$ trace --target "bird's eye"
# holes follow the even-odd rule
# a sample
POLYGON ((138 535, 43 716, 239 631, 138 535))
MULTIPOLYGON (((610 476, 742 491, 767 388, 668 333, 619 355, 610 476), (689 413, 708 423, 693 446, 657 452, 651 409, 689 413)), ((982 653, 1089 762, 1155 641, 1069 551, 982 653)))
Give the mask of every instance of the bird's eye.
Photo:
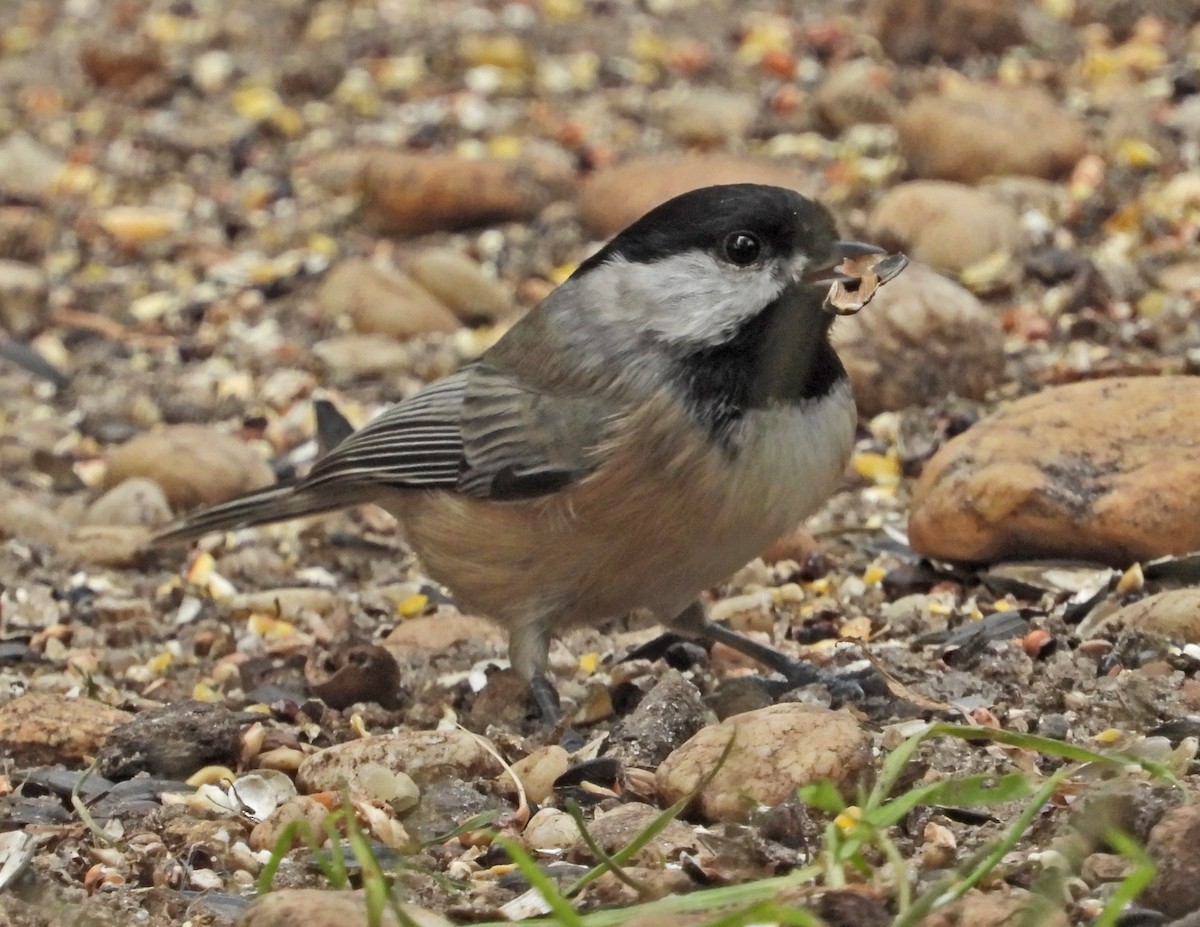
POLYGON ((744 231, 739 231, 728 234, 724 244, 724 252, 729 261, 740 266, 746 266, 756 261, 761 252, 761 243, 755 235, 744 231))

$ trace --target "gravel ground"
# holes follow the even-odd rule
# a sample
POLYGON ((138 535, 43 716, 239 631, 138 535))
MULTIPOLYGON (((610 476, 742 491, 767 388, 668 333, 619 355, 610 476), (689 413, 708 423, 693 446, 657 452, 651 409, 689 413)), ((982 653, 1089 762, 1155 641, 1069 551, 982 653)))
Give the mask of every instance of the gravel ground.
MULTIPOLYGON (((731 714, 780 701, 827 708, 826 691, 780 693, 731 654, 668 640, 633 620, 556 643, 551 662, 578 736, 568 757, 536 722, 503 662, 503 641, 426 580, 388 516, 372 508, 213 540, 203 550, 142 551, 146 531, 186 507, 292 475, 315 455, 313 399, 328 398, 356 424, 485 348, 619 225, 680 185, 767 171, 828 203, 846 233, 899 246, 970 289, 953 317, 929 309, 916 332, 871 335, 859 442, 843 488, 806 527, 711 595, 729 622, 846 672, 872 665, 887 679, 850 713, 853 749, 823 773, 870 777, 883 753, 933 719, 1032 733, 1167 764, 1194 790, 1200 632, 1190 605, 1157 623, 1108 622, 1116 607, 1200 582, 1196 561, 1018 563, 961 565, 923 559, 905 539, 913 482, 936 449, 1005 401, 1047 387, 1108 376, 1194 374, 1200 366, 1198 29, 1194 3, 812 3, 789 19, 777 4, 560 0, 475 6, 455 0, 25 0, 0 5, 0 616, 0 831, 0 924, 256 924, 243 911, 287 815, 319 819, 339 795, 309 762, 326 748, 385 735, 408 784, 363 784, 353 807, 387 862, 400 852, 398 895, 457 921, 492 919, 528 887, 476 833, 433 842, 475 814, 493 812, 567 884, 592 858, 570 829, 525 833, 527 809, 462 724, 511 762, 533 755, 522 781, 538 807, 580 800, 617 849, 674 798, 660 763, 696 732, 731 714), (963 127, 917 103, 955 98, 966 84, 1042 90, 1052 117, 980 104, 993 135, 967 164, 939 161, 963 127), (907 207, 884 199, 915 178, 954 182, 947 206, 919 187, 907 207), (939 338, 957 347, 934 362, 939 338)), ((1093 821, 1119 825, 1175 861, 1171 815, 1185 794, 1132 768, 1091 772, 1062 785, 989 880, 990 899, 1032 887, 1077 924, 1091 923, 1129 869, 1093 821)), ((692 811, 636 869, 650 895, 779 875, 813 858, 828 817, 788 799, 771 811, 726 814, 714 803, 692 811)), ((1020 802, 981 812, 921 805, 892 832, 918 890, 1005 831, 1020 802)), ((905 785, 970 774, 1046 776, 1061 761, 997 744, 936 739, 916 752, 905 785)), ((1188 868, 1166 866, 1145 901, 1166 918, 1187 913, 1188 868)), ((294 850, 278 871, 277 888, 326 887, 307 849, 294 850)), ((583 907, 632 903, 638 895, 608 876, 582 893, 583 907)), ((794 752, 770 763, 808 762, 826 735, 787 728, 794 752)), ((879 879, 871 916, 887 918, 892 898, 879 879)), ((825 904, 829 923, 873 923, 825 904)))

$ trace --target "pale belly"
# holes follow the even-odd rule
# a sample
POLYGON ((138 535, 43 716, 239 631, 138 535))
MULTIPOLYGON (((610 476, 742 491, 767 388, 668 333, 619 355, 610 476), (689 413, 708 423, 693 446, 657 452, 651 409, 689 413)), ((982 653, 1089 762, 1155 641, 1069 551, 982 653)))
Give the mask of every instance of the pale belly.
POLYGON ((408 496, 393 509, 404 523, 407 536, 430 575, 447 586, 464 608, 485 614, 511 629, 533 623, 554 627, 604 623, 636 609, 648 609, 665 622, 673 618, 704 589, 723 581, 777 539, 795 529, 839 484, 853 441, 856 414, 847 389, 799 407, 750 412, 737 454, 731 456, 708 444, 700 435, 683 447, 663 441, 650 422, 637 441, 623 443, 606 466, 578 485, 549 497, 517 503, 492 503, 439 492, 408 496))

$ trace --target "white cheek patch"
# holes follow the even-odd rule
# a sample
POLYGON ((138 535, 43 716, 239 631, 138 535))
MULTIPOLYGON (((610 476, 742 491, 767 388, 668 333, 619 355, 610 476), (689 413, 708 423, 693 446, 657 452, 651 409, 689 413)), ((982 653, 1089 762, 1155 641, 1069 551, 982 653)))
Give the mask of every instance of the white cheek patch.
POLYGON ((649 263, 634 263, 618 258, 592 271, 590 276, 594 284, 610 293, 616 310, 625 322, 661 336, 666 340, 703 346, 721 343, 739 325, 757 314, 779 296, 787 282, 782 272, 772 264, 749 268, 735 267, 704 253, 690 252, 671 256, 649 263))

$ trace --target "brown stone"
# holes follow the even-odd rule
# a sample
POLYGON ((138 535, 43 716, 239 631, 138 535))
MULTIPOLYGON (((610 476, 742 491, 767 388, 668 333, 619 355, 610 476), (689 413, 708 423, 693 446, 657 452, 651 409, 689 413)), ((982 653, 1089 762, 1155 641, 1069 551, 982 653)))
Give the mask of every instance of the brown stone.
POLYGON ((737 183, 757 183, 786 187, 811 196, 814 183, 797 169, 781 163, 723 154, 716 155, 654 156, 632 159, 594 174, 584 187, 579 199, 580 218, 589 232, 598 237, 607 237, 626 227, 654 207, 679 194, 710 185, 737 183))
POLYGON ((846 794, 851 794, 868 760, 867 737, 851 715, 811 705, 783 703, 737 715, 704 728, 669 755, 655 773, 660 796, 669 803, 691 794, 710 776, 697 798, 698 812, 713 820, 742 820, 759 805, 776 805, 790 798, 798 787, 827 778, 846 794))
POLYGON ((1063 557, 1100 560, 1118 566, 1169 554, 1180 554, 1200 548, 1200 498, 1195 489, 1200 467, 1200 377, 1170 376, 1151 378, 1115 378, 1054 387, 1012 403, 946 444, 929 462, 914 488, 908 535, 914 548, 926 555, 950 560, 987 561, 1009 558, 1063 557))
POLYGON ((1014 174, 1053 178, 1066 174, 1087 151, 1087 138, 1084 124, 1059 106, 1045 91, 1035 87, 1002 87, 965 83, 952 85, 944 94, 918 96, 896 119, 900 148, 913 176, 973 183, 990 176, 1014 174))
POLYGON ((1007 889, 991 892, 973 891, 961 898, 936 910, 921 921, 923 927, 1013 927, 1025 924, 1035 924, 1039 927, 1067 927, 1069 921, 1064 911, 1056 907, 1045 898, 1020 889, 1007 889))
POLYGON ((1146 849, 1158 868, 1155 878, 1139 898, 1139 903, 1171 917, 1180 917, 1200 908, 1200 881, 1196 876, 1200 869, 1200 805, 1193 803, 1169 809, 1150 833, 1146 849))
POLYGON ((886 53, 895 60, 908 63, 926 61, 934 57, 955 60, 979 54, 997 53, 1027 40, 1017 5, 1005 0, 877 0, 874 9, 877 36, 886 53))
MULTIPOLYGON (((915 181, 897 185, 881 197, 871 214, 868 227, 868 239, 893 250, 903 250, 909 257, 944 273, 956 276, 996 255, 1016 255, 1023 245, 1020 218, 1013 208, 989 194, 962 184, 940 181, 915 181)), ((911 270, 907 270, 881 292, 880 297, 906 278, 911 278, 911 270)))
POLYGON ((953 396, 981 400, 1000 380, 1004 371, 1004 337, 999 323, 971 292, 924 265, 914 263, 874 297, 873 304, 864 311, 838 320, 833 330, 833 340, 850 377, 860 414, 867 417, 953 396))
POLYGON ((347 318, 357 332, 368 334, 379 334, 398 339, 434 332, 452 332, 461 326, 453 313, 433 295, 403 273, 361 258, 351 258, 340 263, 324 278, 316 297, 317 307, 329 318, 347 318))
POLYGON ((266 461, 245 442, 226 432, 200 425, 182 424, 157 429, 134 438, 111 453, 103 485, 107 489, 133 477, 147 477, 159 485, 174 508, 179 509, 220 502, 246 491, 261 488, 274 482, 274 475, 266 461))
MULTIPOLYGON (((369 923, 367 898, 364 890, 348 891, 291 888, 274 891, 260 897, 236 922, 236 927, 292 927, 301 923, 307 927, 343 927, 369 923)), ((400 903, 400 908, 406 919, 404 923, 418 927, 450 927, 450 922, 435 912, 408 903, 400 903)), ((380 927, 399 927, 400 921, 385 902, 379 916, 380 927)))
POLYGON ((1177 638, 1186 643, 1200 643, 1200 588, 1185 588, 1164 591, 1124 606, 1103 620, 1103 626, 1117 625, 1121 627, 1154 633, 1177 638))
POLYGON ((823 126, 837 133, 856 124, 891 123, 899 104, 892 90, 894 79, 892 71, 868 58, 860 58, 842 64, 832 69, 813 95, 812 106, 823 126))
POLYGON ((89 759, 97 753, 112 730, 133 718, 129 713, 90 699, 31 693, 14 699, 0 706, 0 753, 17 766, 29 766, 76 763, 89 759))

